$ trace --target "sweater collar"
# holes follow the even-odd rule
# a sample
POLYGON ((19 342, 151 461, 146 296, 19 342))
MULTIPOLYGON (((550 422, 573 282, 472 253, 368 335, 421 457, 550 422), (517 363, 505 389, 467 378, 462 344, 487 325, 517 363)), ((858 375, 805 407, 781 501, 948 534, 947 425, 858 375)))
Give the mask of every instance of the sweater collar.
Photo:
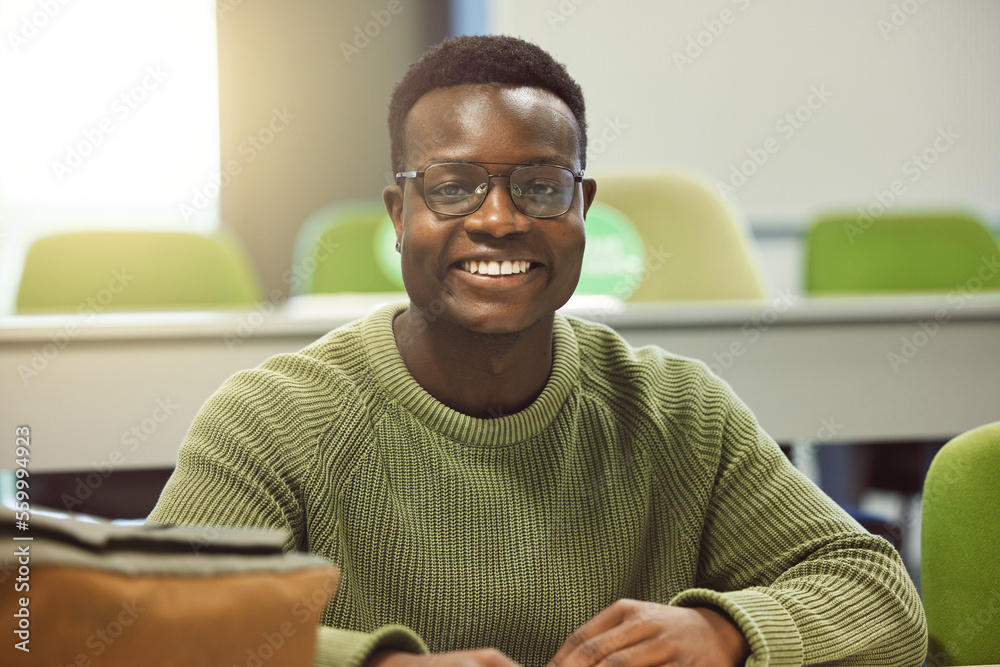
POLYGON ((492 419, 482 419, 469 416, 445 406, 423 389, 407 370, 395 342, 392 323, 394 318, 409 307, 408 301, 383 307, 362 322, 363 343, 375 377, 390 398, 433 430, 464 444, 475 446, 500 446, 514 444, 532 437, 546 428, 560 411, 579 381, 579 348, 571 326, 564 317, 556 314, 553 327, 553 365, 548 381, 542 392, 532 404, 515 414, 492 419))

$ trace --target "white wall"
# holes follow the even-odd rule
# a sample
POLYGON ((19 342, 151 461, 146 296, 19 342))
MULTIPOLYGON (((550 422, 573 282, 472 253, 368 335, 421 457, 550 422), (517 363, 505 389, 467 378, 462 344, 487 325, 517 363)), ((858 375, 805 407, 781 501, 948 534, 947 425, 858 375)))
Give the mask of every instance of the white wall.
POLYGON ((389 168, 389 142, 386 121, 390 91, 409 65, 426 47, 426 17, 419 3, 390 3, 385 0, 356 0, 348 3, 324 0, 271 0, 242 3, 218 22, 221 164, 237 163, 241 171, 220 194, 223 223, 236 231, 253 259, 268 298, 282 300, 288 293, 294 243, 302 223, 317 209, 337 201, 380 198, 389 168), (248 151, 247 139, 268 127, 277 109, 295 115, 262 152, 248 151))
POLYGON ((733 195, 756 226, 801 228, 820 210, 870 205, 898 180, 893 210, 933 206, 959 206, 980 212, 991 225, 1000 221, 1000 5, 990 0, 882 0, 839 2, 736 0, 664 1, 642 0, 490 0, 490 31, 517 35, 538 43, 566 64, 587 95, 591 146, 588 171, 678 165, 699 168, 714 181, 728 181, 754 150, 762 166, 747 163, 746 172, 755 171, 733 195), (808 102, 817 90, 827 91, 811 100, 816 109, 802 108, 799 128, 782 119, 808 102), (936 161, 923 171, 911 158, 924 152, 936 161), (608 142, 598 139, 606 129, 608 142))

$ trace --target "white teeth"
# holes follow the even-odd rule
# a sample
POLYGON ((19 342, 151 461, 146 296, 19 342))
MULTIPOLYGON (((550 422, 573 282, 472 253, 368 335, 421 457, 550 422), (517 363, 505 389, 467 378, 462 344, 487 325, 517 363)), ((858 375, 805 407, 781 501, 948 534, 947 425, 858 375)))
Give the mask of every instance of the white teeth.
POLYGON ((471 260, 462 262, 462 268, 470 273, 484 275, 508 275, 522 273, 526 273, 530 265, 530 262, 521 260, 503 260, 502 262, 494 261, 479 261, 471 260))

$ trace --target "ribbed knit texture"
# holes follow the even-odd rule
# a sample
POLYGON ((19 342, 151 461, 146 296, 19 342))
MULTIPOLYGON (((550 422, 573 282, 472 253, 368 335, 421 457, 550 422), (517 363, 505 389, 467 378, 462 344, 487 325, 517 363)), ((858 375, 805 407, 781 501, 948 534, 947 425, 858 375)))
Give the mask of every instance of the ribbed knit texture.
POLYGON ((407 306, 399 303, 330 333, 298 353, 275 356, 256 369, 235 374, 204 406, 180 450, 178 465, 150 519, 154 522, 279 527, 293 533, 287 548, 318 553, 344 568, 342 587, 325 614, 319 645, 321 664, 358 665, 383 645, 411 651, 496 647, 523 665, 543 665, 576 628, 620 597, 683 605, 715 605, 728 613, 745 633, 754 652, 747 665, 921 665, 926 648, 925 617, 916 592, 892 546, 864 531, 792 467, 729 387, 699 363, 652 348, 633 349, 607 327, 560 316, 555 319, 553 366, 547 386, 531 407, 496 419, 476 419, 446 408, 421 388, 406 369, 392 335, 392 318, 407 306))

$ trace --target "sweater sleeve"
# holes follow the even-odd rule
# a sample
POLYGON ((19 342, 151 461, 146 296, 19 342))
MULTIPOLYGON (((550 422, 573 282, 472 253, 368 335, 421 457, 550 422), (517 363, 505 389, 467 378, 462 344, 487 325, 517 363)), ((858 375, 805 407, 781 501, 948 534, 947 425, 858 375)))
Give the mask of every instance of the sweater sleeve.
MULTIPOLYGON (((301 355, 282 355, 266 361, 261 367, 234 375, 202 406, 181 447, 176 467, 147 522, 161 524, 205 525, 205 543, 212 541, 212 526, 284 529, 291 534, 285 550, 310 551, 305 500, 312 487, 316 449, 323 434, 338 417, 338 407, 346 402, 344 390, 328 370, 320 369, 318 363, 301 355)), ((360 666, 379 650, 389 648, 422 654, 427 650, 419 635, 402 626, 385 626, 370 634, 328 627, 318 628, 315 665, 360 666)))
POLYGON ((747 636, 752 654, 746 664, 750 667, 810 664, 919 666, 926 652, 926 625, 920 599, 896 551, 883 539, 867 533, 820 490, 791 465, 771 438, 760 428, 751 412, 726 388, 729 406, 714 475, 714 484, 705 517, 697 586, 678 595, 670 603, 683 606, 716 606, 728 614, 747 636))

